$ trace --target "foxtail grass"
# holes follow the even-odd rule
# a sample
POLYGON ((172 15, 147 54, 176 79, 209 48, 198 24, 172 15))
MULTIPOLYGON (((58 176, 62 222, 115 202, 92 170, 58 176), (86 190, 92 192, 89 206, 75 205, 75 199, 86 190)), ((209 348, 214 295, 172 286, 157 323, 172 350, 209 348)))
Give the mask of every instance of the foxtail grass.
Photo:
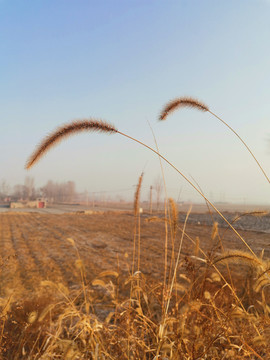
POLYGON ((137 269, 139 272, 140 268, 140 196, 142 184, 143 176, 144 174, 142 173, 139 178, 134 198, 134 215, 135 219, 134 232, 134 239, 133 256, 132 275, 134 272, 135 253, 136 243, 136 238, 137 240, 137 269))
POLYGON ((197 193, 199 193, 227 224, 238 237, 245 245, 254 256, 256 256, 251 248, 244 239, 230 223, 224 216, 215 206, 191 181, 174 165, 165 157, 151 147, 141 141, 118 130, 112 125, 104 121, 91 118, 90 120, 80 120, 74 121, 69 124, 65 124, 59 127, 53 132, 49 135, 38 145, 36 149, 27 161, 25 166, 28 170, 35 164, 55 145, 72 135, 87 131, 95 131, 109 134, 116 133, 121 135, 133 141, 134 141, 153 152, 166 162, 180 175, 194 188, 197 193))
POLYGON ((165 105, 159 117, 159 120, 164 120, 173 112, 182 107, 187 107, 197 109, 201 111, 209 111, 209 107, 200 101, 191 97, 183 97, 181 98, 177 98, 170 101, 165 105))
POLYGON ((80 120, 74 121, 70 123, 59 127, 52 133, 47 135, 41 142, 37 147, 36 151, 34 151, 27 161, 25 168, 29 169, 45 155, 49 150, 60 142, 74 133, 83 132, 98 132, 109 133, 109 134, 117 132, 117 129, 112 125, 102 120, 94 119, 88 120, 80 120))
POLYGON ((140 206, 140 200, 139 202, 140 196, 142 183, 143 177, 144 174, 142 173, 139 178, 138 184, 137 185, 135 194, 134 199, 134 215, 137 216, 139 212, 140 206))
POLYGON ((257 257, 243 251, 232 251, 223 254, 215 259, 214 258, 213 264, 216 264, 220 262, 229 261, 236 263, 242 262, 252 266, 263 266, 263 261, 257 257))
MULTIPOLYGON (((69 126, 68 124, 59 128, 44 140, 29 159, 26 165, 27 170, 32 167, 48 150, 63 139, 83 131, 90 130, 112 134, 113 133, 117 133, 130 139, 131 140, 136 142, 153 152, 166 162, 174 169, 197 191, 228 225, 246 246, 255 258, 257 257, 251 248, 243 238, 223 215, 190 180, 168 160, 162 155, 160 153, 144 143, 118 130, 112 125, 103 125, 107 124, 102 121, 92 119, 88 120, 85 120, 74 122, 69 126)), ((180 259, 180 255, 183 241, 183 237, 185 233, 185 225, 184 227, 180 243, 178 254, 175 265, 170 287, 168 293, 168 297, 165 298, 165 291, 164 293, 162 303, 166 300, 165 311, 163 314, 163 319, 160 325, 160 334, 156 353, 158 356, 162 348, 163 339, 166 335, 166 329, 167 315, 168 313, 175 281, 176 271, 178 267, 180 259)), ((230 286, 232 293, 237 301, 239 300, 233 288, 230 286)), ((254 324, 257 334, 259 334, 256 324, 254 324)), ((167 286, 164 286, 164 290, 166 290, 167 286)), ((242 304, 241 301, 238 302, 242 304)), ((130 351, 130 346, 128 351, 130 351)), ((140 295, 139 300, 140 302, 140 295)))
POLYGON ((180 108, 187 107, 194 108, 204 112, 208 112, 211 114, 220 121, 235 134, 242 143, 246 148, 255 161, 259 167, 264 176, 270 185, 270 180, 263 168, 247 144, 241 137, 230 125, 217 115, 209 109, 209 107, 203 103, 198 100, 191 97, 181 97, 172 100, 167 103, 163 108, 160 114, 159 119, 159 120, 163 120, 167 119, 168 116, 175 111, 180 108))
MULTIPOLYGON (((177 231, 182 231, 176 260, 172 269, 172 277, 168 288, 159 281, 153 286, 147 285, 144 275, 139 270, 134 275, 134 270, 124 285, 131 284, 137 279, 137 285, 129 298, 117 299, 115 285, 111 279, 108 283, 105 277, 118 277, 119 272, 104 272, 91 282, 93 288, 86 286, 85 275, 82 263, 78 262, 79 268, 82 272, 81 277, 82 288, 80 296, 67 302, 68 306, 56 320, 50 330, 47 345, 41 348, 54 356, 63 355, 65 359, 77 357, 83 359, 91 358, 126 359, 178 359, 182 360, 206 358, 219 359, 264 359, 268 352, 267 331, 270 313, 263 288, 269 283, 265 282, 265 275, 269 270, 269 264, 258 258, 243 238, 213 204, 208 200, 199 187, 195 185, 157 150, 126 134, 121 132, 112 125, 100 120, 92 119, 76 121, 58 128, 44 139, 26 163, 26 168, 29 169, 35 164, 56 144, 74 134, 87 131, 95 131, 110 134, 116 133, 138 143, 154 153, 176 170, 206 201, 219 215, 249 249, 251 253, 237 252, 227 252, 213 258, 201 249, 199 238, 194 241, 186 232, 189 211, 187 215, 182 230, 177 222, 177 212, 172 201, 169 215, 172 219, 170 223, 174 239, 177 231), (254 312, 250 311, 244 304, 236 289, 230 285, 217 266, 230 261, 247 264, 258 271, 256 288, 258 292, 253 300, 254 312), (81 306, 90 302, 87 298, 91 293, 91 302, 95 307, 95 300, 104 302, 104 291, 101 300, 97 297, 98 287, 109 291, 110 295, 104 308, 106 315, 104 322, 86 311, 87 306, 81 306), (194 258, 182 255, 182 249, 184 238, 190 238, 194 244, 194 258), (194 266, 198 259, 203 260, 198 267, 194 266), (178 278, 178 269, 185 270, 178 278), (198 254, 203 254, 204 259, 199 259, 198 254), (179 283, 185 278, 185 282, 179 283)), ((187 106, 203 111, 210 111, 207 106, 190 98, 183 98, 181 104, 173 103, 167 108, 164 119, 173 111, 182 106, 187 106)), ((135 221, 139 216, 139 203, 142 178, 141 174, 134 198, 134 209, 135 221)), ((214 225, 212 238, 219 237, 218 227, 214 225)), ((70 238, 70 243, 74 246, 75 242, 70 238)), ((140 248, 138 243, 138 258, 140 254, 140 248)), ((141 268, 138 259, 138 270, 141 268)), ((165 225, 168 222, 165 215, 165 225)))

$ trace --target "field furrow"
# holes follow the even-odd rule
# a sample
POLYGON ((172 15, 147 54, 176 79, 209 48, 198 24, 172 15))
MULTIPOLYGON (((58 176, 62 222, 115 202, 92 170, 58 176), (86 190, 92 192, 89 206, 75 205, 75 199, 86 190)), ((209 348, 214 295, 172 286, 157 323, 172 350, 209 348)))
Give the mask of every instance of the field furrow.
MULTIPOLYGON (((12 290, 19 292, 33 292, 40 287, 41 281, 48 280, 70 287, 79 286, 80 280, 79 271, 76 267, 76 262, 79 258, 83 261, 88 282, 96 277, 102 270, 115 270, 120 269, 125 272, 130 272, 132 267, 134 232, 134 217, 130 214, 98 214, 94 215, 72 214, 55 215, 51 214, 27 213, 20 213, 6 214, 2 213, 0 217, 1 235, 1 246, 0 253, 2 261, 1 275, 1 295, 6 295, 12 290), (74 239, 75 246, 68 239, 74 239)), ((141 261, 140 269, 144 273, 159 279, 164 272, 165 250, 165 227, 163 221, 149 222, 142 218, 140 233, 141 261)), ((183 240, 182 255, 192 254, 196 237, 200 238, 200 247, 207 253, 218 242, 211 240, 212 227, 188 224, 187 229, 189 237, 185 236, 183 240)), ((269 251, 268 235, 264 233, 242 232, 257 254, 264 248, 266 255, 269 251)), ((224 247, 231 250, 245 249, 240 240, 230 231, 226 231, 226 236, 222 239, 224 247)), ((167 244, 167 251, 168 267, 172 252, 172 235, 168 231, 167 244)), ((181 236, 181 222, 175 241, 175 255, 179 247, 181 236)), ((137 233, 136 240, 136 250, 139 238, 137 233)), ((224 232, 223 228, 220 233, 224 232)))
POLYGON ((0 290, 1 296, 10 295, 13 291, 20 292, 23 288, 23 283, 24 281, 21 276, 20 266, 20 262, 18 256, 16 248, 14 245, 14 240, 9 216, 0 216, 1 226, 1 239, 0 239, 2 263, 0 275, 1 277, 1 285, 0 290))

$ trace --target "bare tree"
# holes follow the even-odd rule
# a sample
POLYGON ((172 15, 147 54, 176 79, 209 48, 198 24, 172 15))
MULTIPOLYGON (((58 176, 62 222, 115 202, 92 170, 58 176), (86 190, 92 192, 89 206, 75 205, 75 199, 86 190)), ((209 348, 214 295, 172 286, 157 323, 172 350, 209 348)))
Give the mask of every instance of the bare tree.
POLYGON ((69 202, 73 202, 74 200, 75 195, 76 193, 75 186, 75 182, 73 181, 68 181, 66 185, 67 199, 65 199, 69 202))
POLYGON ((28 200, 34 199, 35 198, 35 194, 34 179, 33 177, 28 176, 25 178, 24 187, 24 198, 28 200))
POLYGON ((10 188, 5 179, 3 179, 1 180, 0 189, 0 193, 1 197, 5 198, 6 197, 9 195, 10 188))
POLYGON ((23 198, 24 194, 24 185, 18 184, 16 186, 15 184, 13 191, 13 195, 15 198, 15 199, 19 200, 23 198))
POLYGON ((74 201, 74 200, 76 193, 76 187, 74 182, 72 181, 65 182, 61 183, 56 183, 51 180, 49 180, 45 186, 41 188, 42 193, 44 197, 45 197, 51 202, 70 202, 74 201))
POLYGON ((55 191, 55 185, 53 181, 51 180, 49 180, 46 185, 41 188, 42 195, 46 198, 51 202, 53 202, 55 199, 56 192, 55 191))

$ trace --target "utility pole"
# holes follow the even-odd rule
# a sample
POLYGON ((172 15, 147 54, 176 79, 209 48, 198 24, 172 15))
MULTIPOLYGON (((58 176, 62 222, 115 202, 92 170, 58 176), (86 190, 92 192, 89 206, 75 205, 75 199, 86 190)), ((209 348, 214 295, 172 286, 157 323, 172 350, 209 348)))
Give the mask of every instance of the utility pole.
POLYGON ((94 210, 95 204, 95 194, 93 191, 92 196, 92 206, 94 210))
POLYGON ((149 211, 151 215, 152 213, 152 190, 153 188, 151 184, 150 189, 150 206, 149 211))

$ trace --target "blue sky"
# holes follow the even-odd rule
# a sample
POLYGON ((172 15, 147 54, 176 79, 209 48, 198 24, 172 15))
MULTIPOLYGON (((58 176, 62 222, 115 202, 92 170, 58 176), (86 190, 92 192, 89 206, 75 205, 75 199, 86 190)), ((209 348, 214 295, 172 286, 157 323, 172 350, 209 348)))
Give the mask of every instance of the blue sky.
MULTIPOLYGON (((143 0, 107 1, 0 0, 0 111, 2 151, 0 155, 0 180, 5 179, 11 186, 24 181, 25 176, 33 176, 38 187, 50 180, 59 181, 75 180, 78 190, 92 191, 111 190, 123 197, 132 195, 140 173, 144 171, 144 197, 147 197, 149 187, 161 175, 158 158, 146 150, 118 135, 82 134, 72 138, 56 147, 30 171, 24 170, 25 161, 42 137, 59 125, 80 118, 97 117, 111 122, 120 130, 153 146, 154 142, 149 125, 153 128, 161 152, 185 174, 193 177, 212 200, 241 202, 270 203, 270 186, 263 177, 252 158, 232 133, 208 113, 201 113, 195 110, 180 110, 163 122, 157 121, 160 110, 171 98, 188 95, 200 99, 232 126, 243 137, 260 161, 266 172, 270 175, 270 104, 269 100, 270 68, 270 1, 263 0, 205 1, 200 0, 178 1, 143 0), (131 189, 124 192, 120 189, 131 189)), ((179 175, 165 165, 165 174, 169 196, 186 200, 199 201, 198 197, 179 175)))

